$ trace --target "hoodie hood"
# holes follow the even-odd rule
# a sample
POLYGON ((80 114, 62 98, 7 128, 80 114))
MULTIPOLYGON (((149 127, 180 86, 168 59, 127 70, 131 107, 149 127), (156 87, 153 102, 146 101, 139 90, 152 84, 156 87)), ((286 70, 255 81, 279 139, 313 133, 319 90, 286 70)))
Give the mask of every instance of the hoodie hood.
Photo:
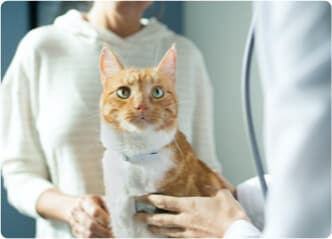
POLYGON ((70 10, 65 14, 56 18, 54 24, 57 27, 65 30, 72 33, 89 39, 103 42, 108 43, 112 42, 112 44, 121 45, 136 45, 139 43, 145 43, 150 40, 153 41, 157 40, 161 38, 168 37, 174 33, 168 29, 165 25, 159 22, 155 18, 148 19, 142 18, 141 22, 144 27, 139 31, 125 38, 123 38, 108 30, 103 28, 99 28, 94 26, 90 23, 84 19, 82 13, 76 10, 70 10))

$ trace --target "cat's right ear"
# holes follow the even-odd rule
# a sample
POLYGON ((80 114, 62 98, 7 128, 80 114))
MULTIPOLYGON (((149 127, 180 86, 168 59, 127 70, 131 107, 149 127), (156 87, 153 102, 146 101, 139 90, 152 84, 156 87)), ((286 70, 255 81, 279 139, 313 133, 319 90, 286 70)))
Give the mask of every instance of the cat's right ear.
POLYGON ((123 67, 118 58, 109 48, 104 47, 101 52, 99 66, 100 68, 101 78, 103 86, 105 86, 108 79, 112 78, 114 74, 118 73, 119 71, 123 69, 123 67))

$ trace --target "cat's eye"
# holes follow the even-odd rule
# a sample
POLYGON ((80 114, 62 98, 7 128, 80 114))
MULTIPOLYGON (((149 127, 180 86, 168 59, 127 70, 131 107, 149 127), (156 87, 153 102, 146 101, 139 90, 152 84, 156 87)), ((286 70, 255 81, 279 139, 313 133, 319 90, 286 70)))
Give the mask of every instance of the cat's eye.
POLYGON ((164 90, 159 86, 155 87, 154 87, 152 91, 152 97, 158 99, 162 98, 164 95, 164 90))
POLYGON ((129 98, 130 94, 131 93, 129 88, 127 87, 120 87, 116 92, 117 96, 122 99, 126 99, 129 98))

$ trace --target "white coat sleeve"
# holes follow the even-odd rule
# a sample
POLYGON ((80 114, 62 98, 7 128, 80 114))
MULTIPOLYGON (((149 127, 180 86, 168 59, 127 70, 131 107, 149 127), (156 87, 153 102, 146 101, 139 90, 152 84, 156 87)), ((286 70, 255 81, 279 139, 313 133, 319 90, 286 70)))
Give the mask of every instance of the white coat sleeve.
POLYGON ((206 163, 209 167, 215 170, 220 173, 221 171, 221 167, 219 162, 217 158, 215 144, 214 132, 213 109, 213 92, 211 84, 204 61, 203 57, 198 50, 198 55, 196 65, 194 68, 196 72, 195 73, 195 93, 196 91, 195 98, 196 98, 194 111, 193 136, 192 144, 195 151, 200 159, 206 163))
MULTIPOLYGON (((329 3, 325 2, 261 2, 256 5, 256 32, 259 64, 261 69, 264 92, 265 150, 268 169, 273 179, 270 185, 265 214, 265 226, 262 236, 271 237, 325 237, 330 234, 331 216, 331 102, 330 94, 331 86, 331 11, 329 3)), ((248 229, 248 225, 234 227, 228 229, 228 235, 237 230, 237 236, 244 237, 252 235, 252 230, 248 229)))
POLYGON ((38 91, 37 82, 38 73, 36 69, 39 63, 37 58, 32 49, 27 36, 20 44, 13 60, 4 77, 0 90, 0 156, 2 173, 4 180, 4 184, 8 192, 8 199, 11 204, 21 212, 29 216, 35 217, 39 216, 36 210, 36 202, 41 193, 47 189, 54 187, 49 180, 49 175, 47 167, 40 144, 38 133, 36 127, 36 120, 38 108, 37 103, 38 91))
MULTIPOLYGON (((250 222, 242 220, 237 221, 230 226, 224 236, 226 238, 251 237, 259 237, 264 227, 265 219, 265 213, 264 198, 260 183, 258 177, 254 177, 243 182, 237 186, 237 199, 246 213, 250 220, 250 222)), ((269 188, 271 182, 270 175, 265 175, 265 179, 269 188)))
MULTIPOLYGON (((264 226, 265 211, 264 198, 260 182, 258 177, 254 177, 247 180, 243 182, 237 186, 237 199, 255 227, 256 227, 260 230, 263 230, 264 226)), ((270 185, 270 176, 265 174, 265 179, 269 188, 270 185)))

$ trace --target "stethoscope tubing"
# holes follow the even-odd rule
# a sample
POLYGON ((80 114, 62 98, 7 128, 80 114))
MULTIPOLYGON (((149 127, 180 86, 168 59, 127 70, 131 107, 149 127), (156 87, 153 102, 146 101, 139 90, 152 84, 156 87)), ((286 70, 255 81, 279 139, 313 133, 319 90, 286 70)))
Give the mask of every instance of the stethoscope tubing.
POLYGON ((261 156, 259 150, 253 121, 250 96, 250 80, 251 66, 254 49, 255 43, 255 22, 253 18, 249 31, 248 36, 246 43, 243 60, 242 67, 242 89, 244 118, 247 130, 252 152, 256 167, 261 187, 265 198, 267 194, 268 190, 267 184, 264 175, 265 175, 261 156))

